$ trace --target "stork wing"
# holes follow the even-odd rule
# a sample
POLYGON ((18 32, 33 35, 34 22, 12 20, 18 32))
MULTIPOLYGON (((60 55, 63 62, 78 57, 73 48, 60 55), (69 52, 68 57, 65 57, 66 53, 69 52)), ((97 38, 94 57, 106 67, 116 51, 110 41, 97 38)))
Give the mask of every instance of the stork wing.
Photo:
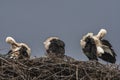
POLYGON ((20 58, 29 57, 28 53, 27 52, 27 48, 25 46, 21 46, 21 49, 19 50, 20 54, 20 58))
POLYGON ((106 61, 111 63, 115 63, 116 61, 116 55, 113 49, 112 50, 112 45, 108 42, 110 41, 105 40, 101 40, 102 46, 102 47, 104 50, 104 54, 103 54, 98 58, 100 58, 106 61))
POLYGON ((112 46, 108 40, 103 39, 102 41, 101 39, 101 41, 103 45, 108 47, 109 48, 105 49, 107 52, 107 49, 111 50, 112 55, 115 56, 116 56, 116 54, 112 48, 112 46))
POLYGON ((85 54, 89 59, 90 60, 98 60, 97 57, 97 51, 95 42, 93 38, 88 37, 85 39, 86 43, 85 47, 82 49, 85 54))

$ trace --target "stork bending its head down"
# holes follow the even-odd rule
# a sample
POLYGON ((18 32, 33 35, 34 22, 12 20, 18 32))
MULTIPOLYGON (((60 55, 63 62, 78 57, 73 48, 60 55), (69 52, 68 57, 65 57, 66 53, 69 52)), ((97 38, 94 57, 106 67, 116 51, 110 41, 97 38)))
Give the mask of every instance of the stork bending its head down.
POLYGON ((65 53, 65 43, 57 37, 49 37, 49 38, 45 40, 44 45, 48 56, 51 57, 55 56, 56 57, 63 57, 65 53))
POLYGON ((28 47, 29 46, 24 43, 18 43, 11 37, 7 37, 6 40, 7 43, 11 45, 11 48, 9 52, 8 53, 8 54, 10 57, 11 58, 17 59, 30 58, 31 49, 28 47))
POLYGON ((98 58, 100 58, 105 61, 112 63, 115 63, 116 61, 116 54, 112 48, 112 46, 108 40, 103 39, 104 35, 105 36, 107 32, 105 29, 101 29, 98 33, 97 35, 93 35, 93 33, 88 33, 87 35, 83 36, 83 37, 80 42, 80 44, 84 53, 89 59, 90 60, 98 60, 98 58))

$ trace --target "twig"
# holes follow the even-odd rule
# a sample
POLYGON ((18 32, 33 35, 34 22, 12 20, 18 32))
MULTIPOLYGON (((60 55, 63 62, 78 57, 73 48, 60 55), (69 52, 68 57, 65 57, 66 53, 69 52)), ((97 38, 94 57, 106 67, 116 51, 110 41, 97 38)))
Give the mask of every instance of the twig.
POLYGON ((78 65, 76 65, 76 80, 78 80, 78 65))
POLYGON ((9 62, 3 58, 1 56, 0 59, 4 61, 9 64, 13 64, 10 62, 9 62))

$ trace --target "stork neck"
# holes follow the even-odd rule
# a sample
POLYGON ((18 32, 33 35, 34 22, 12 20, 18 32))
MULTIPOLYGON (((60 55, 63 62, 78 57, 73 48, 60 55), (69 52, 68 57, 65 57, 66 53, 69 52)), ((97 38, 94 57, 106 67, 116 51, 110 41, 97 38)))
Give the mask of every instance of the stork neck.
POLYGON ((19 45, 17 43, 13 43, 11 44, 13 49, 17 48, 15 47, 19 47, 19 45))
POLYGON ((100 41, 98 37, 93 37, 95 41, 96 46, 97 45, 101 45, 100 41))

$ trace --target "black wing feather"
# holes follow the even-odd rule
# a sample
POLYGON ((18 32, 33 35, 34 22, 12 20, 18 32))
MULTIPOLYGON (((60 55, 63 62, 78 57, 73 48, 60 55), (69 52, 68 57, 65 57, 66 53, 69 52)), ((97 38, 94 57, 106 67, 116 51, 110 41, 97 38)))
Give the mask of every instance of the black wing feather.
POLYGON ((109 54, 111 53, 106 52, 103 54, 101 54, 103 55, 98 58, 100 58, 111 63, 115 63, 116 61, 116 54, 112 48, 112 46, 108 40, 102 39, 104 40, 101 40, 102 45, 108 46, 108 47, 111 51, 113 55, 109 54))
POLYGON ((20 59, 25 57, 29 57, 28 53, 27 52, 27 48, 25 46, 21 46, 20 50, 18 51, 20 52, 19 57, 20 59))
POLYGON ((84 48, 82 49, 85 54, 89 59, 90 60, 98 60, 97 57, 97 53, 96 55, 97 51, 95 42, 93 38, 87 37, 85 40, 86 44, 84 48))
POLYGON ((105 61, 112 63, 115 63, 116 61, 116 60, 115 56, 111 56, 110 54, 105 52, 105 53, 101 55, 103 56, 98 57, 105 61))

